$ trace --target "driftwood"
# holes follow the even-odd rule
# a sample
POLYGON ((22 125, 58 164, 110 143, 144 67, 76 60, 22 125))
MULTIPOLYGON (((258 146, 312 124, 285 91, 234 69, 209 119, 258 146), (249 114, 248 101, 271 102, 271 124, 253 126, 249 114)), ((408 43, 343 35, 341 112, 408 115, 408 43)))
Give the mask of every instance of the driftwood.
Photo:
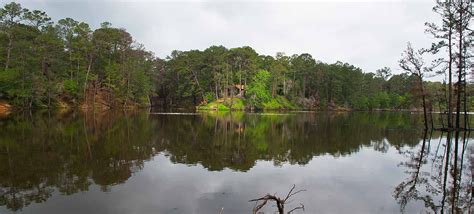
MULTIPOLYGON (((268 194, 260 198, 250 200, 249 202, 254 202, 256 203, 253 209, 253 214, 257 214, 259 210, 263 208, 267 203, 269 201, 273 201, 276 203, 278 211, 279 214, 284 214, 285 204, 287 204, 289 198, 301 192, 305 191, 307 190, 302 190, 294 191, 296 186, 294 184, 293 186, 288 193, 285 198, 280 198, 276 196, 276 194, 271 195, 267 193, 268 194)), ((300 203, 300 206, 298 206, 294 208, 287 212, 287 214, 289 214, 295 211, 300 209, 304 211, 304 205, 300 203)))

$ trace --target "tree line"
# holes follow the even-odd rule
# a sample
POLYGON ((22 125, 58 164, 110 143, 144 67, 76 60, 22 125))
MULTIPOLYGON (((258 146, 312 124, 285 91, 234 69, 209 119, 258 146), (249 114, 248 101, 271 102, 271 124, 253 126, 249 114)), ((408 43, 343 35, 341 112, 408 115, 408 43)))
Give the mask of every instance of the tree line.
POLYGON ((350 109, 361 110, 384 109, 403 109, 420 108, 423 104, 421 97, 429 97, 436 109, 440 109, 444 103, 435 98, 444 87, 443 83, 422 81, 425 86, 419 87, 419 75, 411 71, 393 76, 389 68, 382 68, 373 73, 363 71, 356 66, 341 62, 329 64, 317 60, 307 53, 288 56, 283 53, 278 53, 274 56, 262 55, 250 47, 227 48, 223 46, 212 46, 204 50, 174 51, 166 58, 160 59, 135 40, 125 29, 114 27, 106 21, 98 28, 94 30, 86 23, 67 18, 52 22, 50 17, 43 11, 22 8, 20 4, 13 2, 5 5, 0 11, 0 64, 3 68, 0 72, 0 98, 16 106, 25 108, 40 107, 70 106, 118 108, 140 106, 184 107, 205 106, 216 102, 227 108, 276 109, 350 109), (237 99, 241 105, 235 104, 237 99))

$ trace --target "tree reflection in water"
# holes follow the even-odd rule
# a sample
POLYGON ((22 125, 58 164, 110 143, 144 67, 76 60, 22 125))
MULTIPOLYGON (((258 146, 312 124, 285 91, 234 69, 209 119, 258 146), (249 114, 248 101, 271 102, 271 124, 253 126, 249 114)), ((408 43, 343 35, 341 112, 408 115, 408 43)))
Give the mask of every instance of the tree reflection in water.
POLYGON ((473 184, 474 172, 474 146, 469 144, 470 132, 456 131, 444 132, 436 139, 432 138, 434 133, 425 131, 423 135, 422 143, 416 149, 407 149, 401 152, 406 156, 407 160, 401 163, 400 166, 406 168, 407 179, 395 187, 394 196, 400 206, 402 212, 410 201, 422 201, 427 209, 427 212, 442 213, 473 213, 473 196, 474 188, 473 184))
POLYGON ((146 114, 135 115, 93 114, 78 115, 74 114, 60 115, 40 114, 30 115, 26 114, 9 118, 0 123, 0 195, 0 206, 5 206, 12 210, 18 210, 33 202, 40 203, 49 198, 55 190, 66 195, 88 190, 90 185, 94 183, 101 186, 102 190, 107 191, 109 186, 125 182, 131 175, 142 167, 145 160, 150 159, 154 153, 150 143, 152 135, 153 121, 148 121, 146 114))
MULTIPOLYGON (((200 164, 208 171, 220 171, 224 169, 245 172, 254 167, 258 160, 272 161, 274 165, 280 166, 284 163, 305 165, 314 158, 322 155, 341 156, 348 156, 364 148, 371 147, 384 154, 390 146, 399 150, 408 147, 414 148, 420 141, 422 135, 419 129, 422 121, 420 116, 401 113, 300 113, 278 114, 247 114, 239 112, 224 113, 214 112, 183 116, 154 114, 146 112, 135 112, 73 113, 52 114, 46 113, 15 115, 0 120, 0 193, 0 205, 14 211, 19 210, 32 203, 42 203, 55 194, 69 195, 88 190, 93 185, 99 186, 102 191, 109 191, 112 187, 126 182, 134 173, 140 171, 144 167, 144 163, 156 155, 165 154, 171 162, 192 165, 200 164)), ((412 153, 414 159, 408 162, 421 169, 427 160, 427 154, 431 154, 430 146, 425 145, 421 155, 412 153)), ((415 181, 406 185, 417 189, 420 185, 428 183, 427 179, 432 179, 418 170, 415 181)), ((456 191, 460 201, 465 199, 463 191, 456 191)), ((407 203, 413 193, 405 196, 407 203)), ((401 185, 400 192, 408 190, 401 185)), ((467 179, 463 179, 461 184, 466 185, 467 179)), ((435 155, 436 163, 441 158, 435 155)), ((467 160, 462 160, 458 164, 462 165, 467 160)), ((456 172, 466 174, 468 170, 456 172)), ((464 168, 473 166, 465 163, 464 168)), ((444 147, 439 146, 440 154, 444 147)), ((462 152, 467 149, 463 145, 462 152)), ((434 187, 428 191, 435 191, 434 187)))

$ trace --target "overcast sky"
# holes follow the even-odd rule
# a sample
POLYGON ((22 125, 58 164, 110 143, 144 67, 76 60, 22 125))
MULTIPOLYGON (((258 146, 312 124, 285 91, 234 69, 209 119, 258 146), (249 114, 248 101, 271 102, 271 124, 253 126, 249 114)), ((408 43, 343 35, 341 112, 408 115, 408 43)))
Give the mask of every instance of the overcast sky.
MULTIPOLYGON (((223 45, 229 48, 248 45, 252 47, 260 54, 273 55, 277 52, 283 52, 289 55, 297 53, 309 53, 317 60, 329 63, 340 61, 347 62, 361 68, 366 72, 373 72, 377 69, 386 66, 391 67, 394 73, 400 73, 397 62, 408 41, 412 42, 416 48, 427 47, 431 42, 428 35, 424 33, 424 23, 428 21, 436 21, 438 17, 431 11, 435 1, 412 0, 408 1, 317 1, 310 2, 282 1, 130 1, 112 1, 92 0, 88 1, 52 0, 19 0, 25 8, 45 10, 55 21, 67 17, 88 23, 95 29, 104 21, 110 21, 114 26, 127 29, 137 41, 144 44, 146 48, 160 57, 165 57, 175 50, 204 49, 212 45, 223 45)), ((6 4, 8 0, 0 0, 6 4)))

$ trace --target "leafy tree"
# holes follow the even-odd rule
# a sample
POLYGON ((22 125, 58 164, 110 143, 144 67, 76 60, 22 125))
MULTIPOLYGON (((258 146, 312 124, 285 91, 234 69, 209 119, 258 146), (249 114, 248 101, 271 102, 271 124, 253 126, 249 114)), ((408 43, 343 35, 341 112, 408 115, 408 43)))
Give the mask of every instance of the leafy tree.
POLYGON ((248 97, 249 101, 252 105, 257 106, 261 104, 262 103, 267 102, 273 97, 270 93, 270 86, 271 76, 270 72, 269 72, 265 70, 261 70, 256 73, 256 74, 252 79, 252 80, 249 85, 246 95, 248 97))
MULTIPOLYGON (((311 73, 315 71, 315 66, 316 62, 310 54, 304 53, 304 54, 292 56, 291 61, 292 73, 292 81, 294 94, 295 96, 298 94, 302 97, 306 97, 308 92, 307 88, 309 83, 308 77, 314 77, 313 73, 311 73)), ((316 79, 311 81, 317 81, 316 79)))
POLYGON ((381 78, 386 81, 387 81, 392 74, 391 71, 391 69, 387 67, 386 67, 376 70, 376 77, 381 78))

